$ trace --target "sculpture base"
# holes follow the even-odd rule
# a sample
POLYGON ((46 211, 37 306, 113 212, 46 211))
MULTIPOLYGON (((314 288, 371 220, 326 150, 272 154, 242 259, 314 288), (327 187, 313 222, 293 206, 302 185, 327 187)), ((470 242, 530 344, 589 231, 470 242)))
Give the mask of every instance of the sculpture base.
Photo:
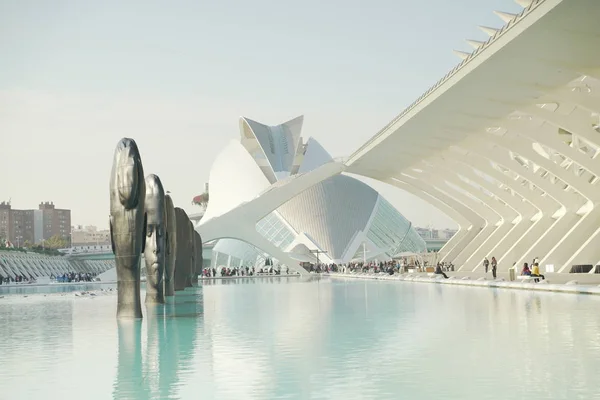
POLYGON ((164 295, 165 297, 170 296, 174 296, 175 294, 175 288, 174 284, 175 284, 174 280, 170 280, 172 281, 165 281, 164 286, 164 295))
POLYGON ((148 292, 148 289, 146 292, 145 303, 148 304, 161 304, 165 303, 164 297, 162 292, 157 292, 159 291, 153 292, 148 292))
POLYGON ((129 319, 142 318, 141 300, 140 295, 140 282, 139 281, 118 281, 117 284, 118 295, 117 308, 117 318, 122 319, 129 319))

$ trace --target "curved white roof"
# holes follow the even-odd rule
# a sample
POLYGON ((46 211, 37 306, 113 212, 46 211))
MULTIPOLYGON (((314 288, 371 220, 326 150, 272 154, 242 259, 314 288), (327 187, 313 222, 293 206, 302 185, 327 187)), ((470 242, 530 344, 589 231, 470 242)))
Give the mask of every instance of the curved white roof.
POLYGON ((269 182, 246 149, 237 141, 231 140, 226 147, 217 157, 211 168, 209 179, 210 195, 210 201, 200 224, 204 223, 212 218, 219 216, 242 204, 255 198, 269 186, 269 182))
POLYGON ((347 248, 357 231, 365 230, 378 198, 378 193, 368 185, 351 177, 343 175, 337 175, 319 183, 303 192, 277 209, 279 213, 296 231, 304 233, 323 250, 328 252, 328 256, 333 259, 342 259, 347 248))

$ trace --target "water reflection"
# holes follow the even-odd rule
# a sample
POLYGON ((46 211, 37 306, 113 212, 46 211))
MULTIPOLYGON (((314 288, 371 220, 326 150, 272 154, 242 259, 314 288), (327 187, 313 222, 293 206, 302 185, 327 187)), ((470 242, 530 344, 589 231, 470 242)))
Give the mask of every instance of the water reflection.
POLYGON ((275 279, 271 281, 241 280, 237 283, 214 282, 180 292, 168 304, 145 307, 143 321, 115 321, 116 297, 7 296, 0 300, 0 349, 5 367, 0 375, 0 397, 14 399, 44 398, 52 387, 52 397, 97 399, 236 398, 378 398, 448 399, 549 398, 596 398, 600 395, 595 372, 600 366, 600 317, 596 311, 600 303, 596 297, 407 283, 324 280, 309 281, 275 279))
POLYGON ((202 305, 201 292, 197 287, 180 292, 166 304, 145 306, 144 320, 126 321, 118 321, 118 364, 116 378, 113 388, 113 399, 155 399, 180 398, 178 390, 181 386, 181 381, 192 369, 192 361, 195 352, 197 331, 202 321, 202 305), (146 322, 145 333, 142 327, 146 322))
POLYGON ((8 286, 4 285, 0 285, 0 295, 12 295, 16 294, 25 295, 43 294, 66 293, 77 291, 108 290, 111 289, 116 290, 116 284, 96 283, 87 283, 61 284, 31 285, 24 284, 22 285, 14 285, 8 286))
POLYGON ((127 399, 148 398, 147 393, 147 387, 142 369, 142 320, 120 320, 117 322, 118 328, 118 357, 117 378, 114 387, 113 398, 120 399, 127 399))

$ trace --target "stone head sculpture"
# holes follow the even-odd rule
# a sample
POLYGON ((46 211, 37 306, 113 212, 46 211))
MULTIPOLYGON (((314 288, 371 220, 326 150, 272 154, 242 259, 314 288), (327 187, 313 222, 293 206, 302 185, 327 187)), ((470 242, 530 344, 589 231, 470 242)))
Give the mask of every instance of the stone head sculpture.
POLYGON ((144 250, 146 221, 145 204, 146 190, 142 162, 136 143, 133 139, 123 138, 118 144, 115 151, 110 181, 110 227, 111 243, 116 262, 118 293, 117 318, 142 318, 140 295, 140 266, 141 254, 144 250))
POLYGON ((166 224, 166 259, 165 268, 163 276, 164 284, 164 296, 173 296, 175 293, 175 272, 177 248, 177 234, 175 210, 172 199, 169 195, 165 195, 165 202, 166 224))
POLYGON ((166 256, 166 240, 165 233, 166 229, 165 202, 165 193, 161 182, 158 176, 151 174, 145 178, 146 189, 145 204, 146 213, 147 217, 146 222, 146 231, 144 255, 146 267, 146 303, 164 303, 163 278, 166 256))
POLYGON ((174 286, 176 291, 184 290, 189 276, 189 266, 190 258, 188 240, 189 234, 188 217, 184 210, 178 207, 175 207, 175 212, 177 243, 176 247, 177 251, 175 269, 175 282, 174 286))
POLYGON ((185 286, 192 287, 194 282, 198 282, 198 275, 196 274, 195 257, 196 259, 195 238, 195 232, 194 227, 192 222, 188 219, 187 223, 189 231, 188 242, 190 258, 190 262, 188 272, 188 279, 185 286))
POLYGON ((202 246, 202 242, 200 234, 196 231, 194 231, 194 241, 196 257, 195 258, 195 282, 198 282, 198 276, 202 274, 203 261, 202 246))

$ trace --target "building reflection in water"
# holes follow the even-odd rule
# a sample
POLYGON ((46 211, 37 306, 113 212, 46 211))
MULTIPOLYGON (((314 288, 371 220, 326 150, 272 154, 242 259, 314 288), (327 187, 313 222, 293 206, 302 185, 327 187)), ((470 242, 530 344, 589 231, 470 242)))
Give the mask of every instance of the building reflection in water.
POLYGON ((597 361, 600 357, 600 316, 597 312, 600 297, 408 283, 326 280, 307 282, 274 278, 259 282, 216 283, 180 292, 172 304, 144 308, 144 320, 115 322, 116 296, 36 296, 7 296, 0 301, 0 350, 5 368, 0 376, 0 398, 42 398, 51 386, 54 398, 71 398, 86 392, 85 399, 172 398, 385 398, 401 389, 407 398, 458 398, 473 398, 473 383, 495 398, 540 398, 543 393, 557 394, 559 398, 577 398, 580 393, 595 399, 597 361), (432 375, 439 379, 440 385, 426 385, 432 375))

